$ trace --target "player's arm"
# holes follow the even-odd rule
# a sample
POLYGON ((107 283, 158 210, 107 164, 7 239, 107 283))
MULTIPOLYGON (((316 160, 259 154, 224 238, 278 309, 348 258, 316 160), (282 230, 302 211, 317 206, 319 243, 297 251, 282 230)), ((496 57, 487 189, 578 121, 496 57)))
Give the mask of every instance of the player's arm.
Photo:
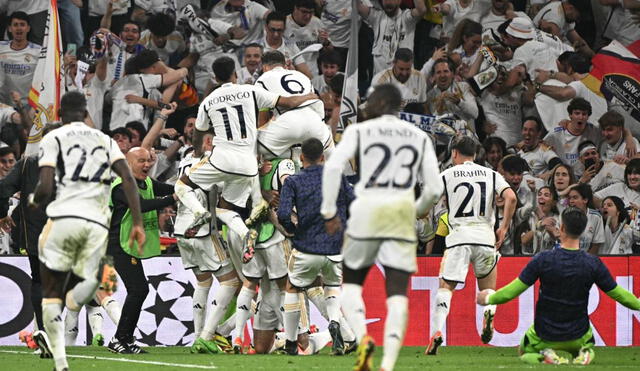
POLYGON ((325 164, 323 169, 322 184, 322 195, 321 214, 326 221, 334 219, 337 215, 337 200, 342 180, 343 169, 350 159, 356 155, 358 142, 357 133, 357 129, 353 126, 349 126, 343 133, 342 139, 325 164))
POLYGON ((640 299, 638 298, 632 293, 621 286, 617 285, 614 289, 606 292, 609 297, 623 305, 628 308, 634 310, 640 310, 640 299))
POLYGON ((516 208, 517 198, 514 191, 510 188, 507 188, 502 191, 502 196, 505 202, 504 206, 503 215, 503 219, 500 226, 496 232, 496 249, 500 248, 504 240, 504 238, 511 224, 512 219, 516 208))
POLYGON ((161 133, 164 128, 169 115, 175 112, 178 103, 172 102, 169 109, 163 108, 160 113, 155 119, 154 123, 141 143, 141 147, 148 150, 152 150, 153 145, 161 134, 161 133))
POLYGON ((142 256, 144 243, 146 238, 142 222, 141 209, 137 185, 128 165, 124 159, 119 159, 112 164, 112 169, 122 180, 122 186, 133 220, 133 226, 129 238, 129 246, 132 247, 135 240, 138 245, 138 252, 142 256))
POLYGON ((411 10, 411 15, 415 18, 421 18, 426 14, 427 10, 426 5, 424 0, 414 0, 413 2, 415 7, 411 10))
POLYGON ((193 135, 192 144, 194 149, 193 158, 200 158, 203 154, 203 146, 204 138, 211 124, 210 117, 209 117, 204 104, 200 104, 198 111, 196 120, 195 125, 195 129, 193 135))
POLYGON ((444 189, 444 185, 439 175, 437 158, 431 142, 429 138, 425 138, 423 145, 424 146, 423 157, 421 168, 422 179, 424 179, 426 183, 422 188, 422 192, 416 203, 417 216, 420 218, 424 217, 437 201, 441 195, 444 189))
POLYGON ((295 96, 283 97, 285 96, 280 96, 276 104, 279 107, 287 108, 288 109, 297 107, 303 103, 309 100, 315 99, 319 99, 318 95, 314 93, 310 93, 310 94, 295 96))
POLYGON ((572 99, 577 95, 575 89, 569 86, 564 86, 564 87, 548 85, 543 85, 539 87, 538 91, 555 99, 559 101, 564 101, 572 99))
POLYGON ((293 211, 294 202, 295 188, 291 179, 285 179, 282 190, 280 194, 280 202, 277 210, 277 214, 278 220, 287 233, 294 235, 296 228, 295 224, 291 221, 291 215, 293 211))
POLYGON ((496 291, 489 289, 480 291, 477 295, 477 304, 482 305, 490 305, 503 304, 508 302, 519 296, 521 294, 530 286, 521 281, 520 278, 515 278, 512 282, 496 291))
POLYGON ((371 8, 363 4, 362 0, 358 0, 357 3, 357 10, 360 16, 364 18, 367 18, 369 15, 371 8))

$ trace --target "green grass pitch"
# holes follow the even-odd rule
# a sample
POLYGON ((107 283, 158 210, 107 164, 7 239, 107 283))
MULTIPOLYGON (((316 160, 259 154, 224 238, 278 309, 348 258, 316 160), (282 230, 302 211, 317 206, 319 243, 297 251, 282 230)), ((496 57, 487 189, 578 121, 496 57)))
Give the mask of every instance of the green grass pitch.
MULTIPOLYGON (((69 356, 78 356, 83 358, 69 357, 70 370, 101 370, 108 371, 131 370, 189 370, 206 369, 231 370, 350 370, 355 359, 354 355, 339 357, 330 356, 327 349, 315 356, 253 355, 191 355, 188 347, 166 347, 148 348, 150 354, 140 355, 114 355, 105 348, 89 347, 70 347, 67 352, 69 356)), ((474 347, 444 347, 440 349, 440 354, 434 357, 423 355, 424 347, 403 347, 395 370, 423 370, 433 368, 437 370, 493 370, 500 369, 513 370, 520 369, 579 368, 585 366, 553 366, 547 365, 531 366, 520 362, 515 348, 474 347)), ((588 370, 640 369, 640 347, 597 347, 595 362, 588 366, 588 370)), ((0 363, 2 370, 34 371, 45 370, 50 371, 53 367, 53 361, 29 354, 27 347, 0 347, 0 363)), ((374 370, 379 367, 382 348, 376 348, 374 370)))

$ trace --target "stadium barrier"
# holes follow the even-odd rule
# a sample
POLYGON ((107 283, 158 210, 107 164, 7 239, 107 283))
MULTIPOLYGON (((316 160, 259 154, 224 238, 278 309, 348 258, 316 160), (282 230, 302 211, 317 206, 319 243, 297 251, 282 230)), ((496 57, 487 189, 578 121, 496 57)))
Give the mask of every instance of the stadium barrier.
MULTIPOLYGON (((184 270, 179 257, 161 257, 144 260, 144 268, 150 284, 150 292, 144 304, 136 335, 141 343, 149 345, 186 345, 193 341, 193 329, 191 299, 195 283, 192 273, 184 270)), ((18 332, 32 329, 32 311, 29 299, 30 270, 27 258, 23 256, 0 256, 0 345, 18 345, 18 332)), ((597 344, 609 346, 640 346, 640 313, 628 310, 608 297, 594 286, 591 291, 588 309, 591 319, 597 344)), ((424 346, 428 340, 431 301, 435 299, 438 283, 439 257, 420 257, 418 262, 419 270, 411 279, 409 291, 410 301, 410 313, 405 345, 424 346)), ((482 308, 474 303, 477 286, 471 270, 464 285, 459 285, 451 303, 451 310, 446 328, 446 340, 449 345, 481 345, 479 334, 482 323, 482 308)), ((516 346, 526 330, 533 322, 535 297, 534 291, 531 287, 517 299, 498 308, 495 323, 496 332, 490 344, 496 346, 516 346)), ((383 319, 386 311, 383 269, 375 265, 365 283, 364 293, 366 302, 369 331, 378 342, 382 343, 383 319)), ((619 284, 640 296, 640 256, 624 257, 603 257, 604 261, 619 284)), ((505 257, 499 263, 498 286, 505 285, 516 277, 530 259, 526 257, 505 257)), ((78 345, 85 344, 91 336, 84 309, 80 316, 78 345)), ((116 328, 105 315, 103 334, 109 340, 116 328)), ((312 312, 312 322, 322 329, 326 328, 326 323, 313 307, 312 312)), ((122 304, 126 291, 123 284, 113 296, 122 304)), ((216 289, 215 283, 212 292, 216 289)))

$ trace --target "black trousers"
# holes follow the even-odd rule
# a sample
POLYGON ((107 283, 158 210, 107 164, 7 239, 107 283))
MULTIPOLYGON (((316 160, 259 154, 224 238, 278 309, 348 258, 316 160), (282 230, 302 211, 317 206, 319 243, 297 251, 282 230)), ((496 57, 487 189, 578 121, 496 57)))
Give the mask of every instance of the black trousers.
POLYGON ((28 253, 28 258, 32 274, 31 275, 32 278, 31 283, 31 293, 30 297, 34 312, 38 329, 44 330, 42 318, 42 288, 40 274, 40 265, 39 258, 36 250, 36 254, 28 253))
POLYGON ((118 252, 113 254, 115 268, 122 279, 127 291, 127 295, 123 306, 120 320, 114 337, 121 342, 130 343, 134 341, 134 331, 137 325, 139 319, 143 304, 149 292, 147 280, 143 270, 142 261, 129 255, 118 248, 118 252))

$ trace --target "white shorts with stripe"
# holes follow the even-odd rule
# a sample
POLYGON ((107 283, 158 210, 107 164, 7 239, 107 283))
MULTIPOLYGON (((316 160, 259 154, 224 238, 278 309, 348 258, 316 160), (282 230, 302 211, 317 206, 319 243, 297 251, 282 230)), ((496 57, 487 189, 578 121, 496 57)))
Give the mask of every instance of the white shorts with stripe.
POLYGON ((417 242, 413 242, 393 239, 354 239, 346 236, 343 246, 343 253, 344 263, 349 269, 357 270, 370 267, 377 261, 384 266, 411 273, 417 272, 417 242))
POLYGON ((319 275, 322 277, 322 283, 326 286, 340 286, 342 282, 342 255, 331 255, 333 256, 310 254, 299 251, 294 248, 289 259, 288 266, 288 279, 295 287, 302 288, 310 287, 319 275))
POLYGON ((291 251, 290 241, 285 239, 281 242, 265 248, 256 248, 254 256, 250 261, 242 266, 243 275, 248 278, 256 279, 260 279, 266 274, 270 280, 274 280, 282 278, 287 275, 287 258, 291 251))
POLYGON ((205 237, 188 238, 178 237, 178 246, 182 261, 185 269, 191 269, 196 268, 202 272, 213 272, 217 275, 222 275, 230 272, 234 269, 226 252, 219 240, 212 236, 203 236, 205 237))
POLYGON ((288 111, 279 116, 258 129, 258 151, 265 159, 280 158, 288 158, 291 153, 290 151, 291 147, 298 145, 308 139, 313 138, 320 140, 323 144, 325 149, 325 153, 332 150, 334 146, 333 138, 331 131, 322 119, 317 110, 310 107, 302 107, 304 108, 295 109, 288 111))
POLYGON ((96 277, 101 259, 106 253, 108 234, 108 229, 100 224, 79 218, 48 219, 39 237, 39 259, 46 267, 54 271, 65 272, 71 271, 80 278, 85 279, 96 277))
POLYGON ((251 193, 252 187, 254 182, 258 182, 258 176, 246 176, 239 174, 230 173, 219 169, 212 164, 211 160, 211 156, 207 156, 189 169, 188 176, 191 181, 204 190, 209 191, 215 185, 222 184, 221 196, 227 201, 239 207, 245 207, 248 199, 251 193))
POLYGON ((493 247, 481 245, 464 244, 445 249, 443 257, 441 261, 439 277, 447 281, 460 282, 465 282, 469 267, 472 263, 476 278, 480 279, 489 275, 496 266, 501 254, 493 247))

